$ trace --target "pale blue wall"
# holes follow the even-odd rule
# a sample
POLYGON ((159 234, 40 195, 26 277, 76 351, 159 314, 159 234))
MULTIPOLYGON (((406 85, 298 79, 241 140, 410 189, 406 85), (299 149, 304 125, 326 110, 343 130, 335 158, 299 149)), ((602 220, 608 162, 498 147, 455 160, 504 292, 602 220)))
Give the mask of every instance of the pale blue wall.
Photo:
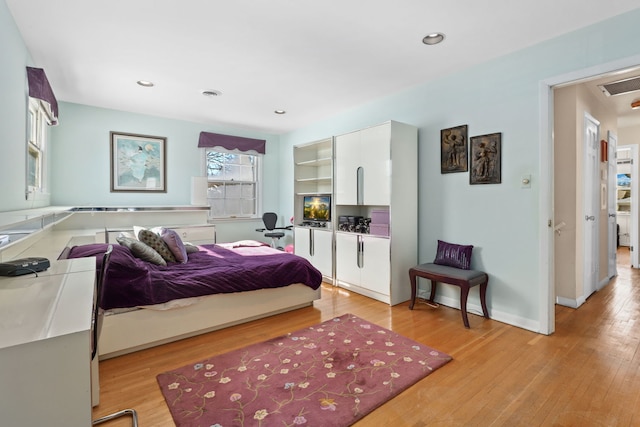
MULTIPOLYGON (((640 54, 640 46, 637 42, 637 24, 640 20, 640 9, 625 15, 394 95, 381 99, 310 126, 282 136, 264 135, 66 103, 61 103, 61 125, 53 129, 52 156, 55 167, 52 174, 52 204, 136 205, 189 204, 189 178, 200 166, 196 146, 198 132, 203 130, 268 139, 268 154, 265 159, 265 209, 277 211, 287 219, 293 211, 292 146, 373 125, 392 119, 416 125, 419 129, 419 210, 420 261, 427 262, 434 258, 436 239, 475 244, 473 266, 487 270, 491 277, 488 294, 490 310, 518 324, 534 325, 538 322, 540 286, 539 223, 547 218, 539 218, 539 143, 540 139, 539 92, 540 80, 640 54), (168 192, 161 195, 109 193, 109 134, 110 130, 168 136, 168 192), (502 185, 469 186, 467 173, 441 175, 439 169, 439 129, 468 123, 470 136, 502 131, 502 185), (532 174, 532 189, 520 189, 521 174, 532 174)), ((0 133, 0 158, 4 161, 0 171, 0 211, 22 209, 36 205, 24 201, 26 88, 24 67, 32 62, 4 1, 0 1, 0 133)), ((445 287, 442 295, 457 299, 457 290, 445 287)), ((470 303, 478 303, 473 291, 470 303)))
POLYGON ((263 157, 263 205, 265 209, 277 209, 279 198, 279 167, 278 136, 170 119, 62 102, 60 106, 60 124, 52 130, 52 162, 56 166, 52 174, 52 204, 64 206, 72 205, 93 206, 139 206, 190 205, 191 177, 202 174, 201 152, 197 145, 200 131, 207 131, 267 140, 266 153, 263 157), (110 131, 167 137, 166 157, 167 163, 167 193, 131 193, 110 191, 110 131))
POLYGON ((16 210, 49 205, 49 201, 46 197, 36 202, 25 200, 26 166, 26 119, 28 92, 26 81, 26 66, 33 66, 33 62, 21 36, 6 5, 5 1, 1 0, 0 6, 0 135, 0 211, 16 210))
MULTIPOLYGON (((540 285, 546 281, 540 277, 539 240, 539 225, 547 218, 539 218, 540 122, 540 84, 542 80, 578 70, 640 54, 637 31, 640 14, 638 10, 518 52, 422 85, 396 95, 384 98, 283 136, 280 148, 283 166, 282 195, 291 195, 293 191, 292 146, 392 120, 413 124, 419 128, 419 258, 421 262, 430 262, 434 258, 437 238, 461 244, 475 244, 472 267, 486 270, 490 275, 488 294, 490 310, 500 318, 525 327, 536 329, 539 319, 540 285), (440 174, 440 129, 468 124, 470 136, 502 131, 502 183, 497 185, 469 185, 469 173, 440 174), (532 175, 532 189, 521 189, 520 184, 522 174, 532 175)), ((281 199, 281 212, 293 212, 293 196, 281 199)), ((442 294, 456 301, 459 290, 443 286, 442 294)), ((469 302, 478 304, 477 293, 472 291, 469 302)))

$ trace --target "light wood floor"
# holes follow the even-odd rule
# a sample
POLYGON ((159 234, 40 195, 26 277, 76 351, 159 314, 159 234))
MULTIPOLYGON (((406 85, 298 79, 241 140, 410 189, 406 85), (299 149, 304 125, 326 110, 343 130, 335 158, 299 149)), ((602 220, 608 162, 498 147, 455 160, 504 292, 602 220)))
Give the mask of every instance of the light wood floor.
MULTIPOLYGON (((628 269, 628 249, 619 250, 619 276, 603 289, 591 296, 578 310, 556 306, 556 334, 545 336, 470 314, 471 330, 463 328, 459 310, 443 307, 435 309, 419 303, 412 312, 406 303, 392 307, 341 289, 323 285, 322 298, 311 307, 100 362, 101 403, 93 412, 94 417, 132 406, 138 411, 140 427, 174 426, 155 379, 157 374, 225 352, 273 337, 347 313, 351 313, 450 354, 454 360, 361 420, 357 426, 640 426, 640 324, 640 271, 628 269)), ((130 419, 119 419, 107 424, 111 427, 130 426, 130 419)))

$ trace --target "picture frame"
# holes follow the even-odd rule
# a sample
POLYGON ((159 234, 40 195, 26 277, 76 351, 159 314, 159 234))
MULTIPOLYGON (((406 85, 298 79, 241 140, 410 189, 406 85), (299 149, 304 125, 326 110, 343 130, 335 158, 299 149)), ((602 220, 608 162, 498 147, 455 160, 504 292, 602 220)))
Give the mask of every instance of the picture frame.
POLYGON ((166 192, 166 137, 154 136, 110 131, 111 192, 166 192))
POLYGON ((468 125, 461 125, 441 130, 441 174, 461 172, 468 172, 468 125))
POLYGON ((502 137, 501 133, 493 133, 484 135, 476 136, 470 138, 470 156, 471 160, 470 185, 479 184, 496 184, 501 183, 501 141, 502 137))

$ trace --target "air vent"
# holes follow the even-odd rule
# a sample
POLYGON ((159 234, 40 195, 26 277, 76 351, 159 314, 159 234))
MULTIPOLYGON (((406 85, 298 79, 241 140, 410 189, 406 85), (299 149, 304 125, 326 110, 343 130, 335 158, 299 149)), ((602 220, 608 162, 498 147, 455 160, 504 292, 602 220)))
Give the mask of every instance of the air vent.
POLYGON ((608 83, 598 86, 606 96, 618 95, 640 90, 640 76, 636 76, 631 78, 608 83))

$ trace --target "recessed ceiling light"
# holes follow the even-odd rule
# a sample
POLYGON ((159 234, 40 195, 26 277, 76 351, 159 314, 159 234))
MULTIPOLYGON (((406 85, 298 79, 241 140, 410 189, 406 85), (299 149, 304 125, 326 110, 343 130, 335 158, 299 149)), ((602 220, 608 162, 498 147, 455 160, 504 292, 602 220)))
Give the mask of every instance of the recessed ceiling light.
POLYGON ((138 79, 137 84, 144 87, 153 87, 154 85, 154 83, 149 81, 143 80, 139 80, 138 79))
POLYGON ((287 113, 285 112, 287 111, 278 109, 273 112, 276 114, 277 114, 281 115, 287 113))
POLYGON ((445 37, 446 36, 442 33, 433 33, 426 35, 422 40, 423 43, 429 45, 434 45, 439 43, 443 41, 445 37))
POLYGON ((214 97, 223 95, 222 94, 222 92, 218 90, 203 90, 202 93, 202 95, 209 97, 214 97))

